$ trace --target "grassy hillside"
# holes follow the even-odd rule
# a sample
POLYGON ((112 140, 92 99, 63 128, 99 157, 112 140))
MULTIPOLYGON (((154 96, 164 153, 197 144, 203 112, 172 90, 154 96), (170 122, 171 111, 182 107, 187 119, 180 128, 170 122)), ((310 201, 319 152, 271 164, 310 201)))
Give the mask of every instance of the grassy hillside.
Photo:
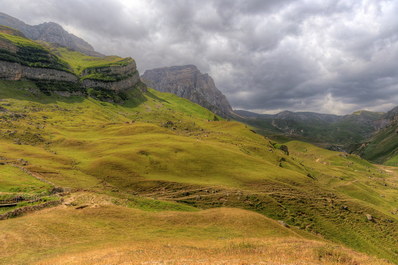
MULTIPOLYGON (((261 135, 254 133, 243 124, 216 119, 213 113, 184 99, 151 90, 144 94, 135 90, 128 91, 129 99, 121 105, 98 101, 92 98, 47 96, 39 92, 34 83, 0 81, 0 156, 6 165, 0 166, 0 172, 6 177, 12 165, 25 160, 21 167, 47 181, 41 185, 27 175, 23 192, 47 192, 49 187, 62 187, 66 192, 63 205, 0 222, 0 240, 6 249, 0 255, 0 262, 31 263, 45 259, 42 264, 64 263, 69 259, 77 264, 88 256, 93 256, 92 264, 103 255, 122 261, 135 260, 134 252, 144 251, 140 245, 154 243, 153 251, 148 250, 147 260, 160 260, 159 255, 168 248, 188 259, 184 251, 188 249, 196 259, 208 258, 216 260, 220 257, 247 257, 258 263, 261 258, 280 265, 300 258, 308 264, 387 264, 346 249, 349 248, 398 263, 397 203, 398 199, 397 174, 377 167, 355 156, 324 150, 306 143, 288 142, 289 155, 261 135), (303 251, 294 250, 298 243, 303 246, 303 251)), ((17 180, 0 182, 0 192, 9 192, 17 180)), ((231 258, 227 263, 234 264, 231 258)))
POLYGON ((58 47, 56 48, 52 47, 51 49, 53 53, 66 62, 70 65, 73 70, 75 74, 80 75, 85 69, 94 68, 113 66, 126 65, 134 60, 130 58, 123 58, 116 56, 95 57, 89 56, 83 54, 64 47, 58 47))
POLYGON ((398 129, 398 125, 395 123, 383 129, 376 134, 371 138, 360 148, 359 152, 364 158, 377 163, 382 163, 386 165, 394 166, 398 166, 398 135, 397 131, 398 129))
POLYGON ((26 66, 44 68, 48 68, 66 71, 69 71, 69 66, 65 62, 54 55, 46 48, 36 42, 26 38, 24 36, 9 28, 2 26, 0 29, 0 56, 1 60, 12 62, 16 62, 26 66))

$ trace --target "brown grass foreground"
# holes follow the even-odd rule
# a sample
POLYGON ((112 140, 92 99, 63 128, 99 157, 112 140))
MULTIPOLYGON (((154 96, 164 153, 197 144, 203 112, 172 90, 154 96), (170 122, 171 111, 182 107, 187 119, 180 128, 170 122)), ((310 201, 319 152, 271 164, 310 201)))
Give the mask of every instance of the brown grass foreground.
POLYGON ((122 246, 105 248, 98 250, 66 255, 36 263, 36 265, 53 265, 80 264, 89 265, 96 264, 100 265, 123 264, 165 264, 170 265, 195 264, 226 264, 231 265, 256 264, 279 265, 316 265, 320 264, 331 265, 343 264, 346 265, 381 265, 390 263, 372 258, 345 248, 316 241, 306 240, 294 238, 287 238, 283 239, 278 239, 260 240, 256 239, 234 240, 228 240, 224 242, 216 241, 205 241, 201 242, 187 241, 159 242, 133 243, 122 246))
POLYGON ((164 211, 160 212, 150 212, 114 205, 109 197, 85 192, 74 194, 66 199, 64 205, 32 213, 18 218, 0 221, 0 264, 35 264, 39 265, 66 264, 213 264, 258 264, 285 265, 290 264, 305 265, 314 264, 379 265, 390 263, 370 257, 310 235, 293 227, 287 228, 275 221, 257 213, 233 208, 220 208, 191 212, 164 211), (82 204, 87 205, 83 210, 76 207, 82 204))

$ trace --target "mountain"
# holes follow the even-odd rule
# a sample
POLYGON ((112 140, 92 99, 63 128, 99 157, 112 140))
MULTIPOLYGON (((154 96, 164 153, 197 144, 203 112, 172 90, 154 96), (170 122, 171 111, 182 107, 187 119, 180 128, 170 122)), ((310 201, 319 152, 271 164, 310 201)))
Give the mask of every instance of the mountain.
POLYGON ((60 45, 91 56, 101 57, 103 55, 95 51, 93 47, 88 43, 82 39, 74 35, 69 33, 63 29, 60 25, 53 22, 48 22, 33 26, 29 25, 18 19, 8 15, 0 12, 0 25, 7 26, 16 29, 20 31, 27 37, 33 40, 39 40, 51 43, 55 43, 60 45))
POLYGON ((396 107, 384 115, 380 121, 381 127, 374 135, 365 141, 361 144, 356 152, 366 159, 378 163, 382 163, 388 165, 394 166, 398 166, 398 107, 396 107))
POLYGON ((44 46, 38 43, 26 38, 19 32, 4 26, 0 26, 0 78, 7 80, 30 80, 36 83, 36 84, 41 91, 48 94, 55 93, 66 95, 89 95, 109 101, 122 101, 125 92, 132 89, 140 84, 139 74, 136 68, 135 61, 131 58, 121 58, 116 56, 98 57, 85 56, 82 54, 68 49, 64 47, 56 47, 49 45, 44 46))
POLYGON ((234 111, 237 115, 237 119, 255 127, 261 132, 267 135, 281 139, 281 136, 291 139, 297 139, 317 144, 321 146, 340 150, 349 151, 353 148, 352 145, 362 142, 369 137, 378 129, 382 126, 382 121, 383 113, 364 111, 358 111, 348 115, 342 115, 322 114, 310 112, 296 112, 284 111, 274 115, 264 114, 255 114, 247 111, 236 110, 234 111))
MULTIPOLYGON (((0 239, 1 243, 0 264, 221 264, 304 264, 388 264, 398 262, 397 169, 375 166, 355 155, 326 150, 304 142, 294 141, 278 144, 259 134, 239 122, 214 118, 215 113, 188 100, 169 93, 161 92, 141 85, 133 58, 91 57, 64 47, 32 41, 13 29, 0 26, 0 239)), ((312 114, 311 119, 325 120, 325 116, 312 114)), ((299 114, 303 121, 308 115, 299 114)), ((281 113, 284 118, 291 113, 281 113)))
POLYGON ((388 112, 386 114, 383 118, 389 122, 390 124, 393 123, 397 122, 398 120, 398 106, 394 108, 388 112))
POLYGON ((212 78, 207 74, 203 74, 193 65, 185 65, 183 66, 176 66, 160 68, 150 70, 146 70, 142 76, 143 82, 159 91, 164 92, 172 93, 176 95, 190 100, 206 108, 223 117, 231 117, 232 109, 227 99, 217 88, 212 78))

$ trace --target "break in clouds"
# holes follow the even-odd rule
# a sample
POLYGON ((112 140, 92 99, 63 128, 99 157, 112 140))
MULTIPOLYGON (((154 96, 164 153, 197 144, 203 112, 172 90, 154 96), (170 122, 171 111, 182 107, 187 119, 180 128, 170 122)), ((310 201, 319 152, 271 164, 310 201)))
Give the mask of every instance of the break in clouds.
POLYGON ((227 97, 234 109, 243 109, 261 112, 276 112, 281 110, 308 111, 343 114, 362 109, 385 111, 398 104, 398 1, 388 0, 299 0, 295 1, 281 0, 134 0, 0 0, 1 11, 18 18, 30 24, 37 24, 47 21, 57 22, 69 31, 91 43, 98 52, 134 57, 142 74, 145 69, 174 65, 196 64, 202 72, 208 72, 215 80, 218 87, 227 97))

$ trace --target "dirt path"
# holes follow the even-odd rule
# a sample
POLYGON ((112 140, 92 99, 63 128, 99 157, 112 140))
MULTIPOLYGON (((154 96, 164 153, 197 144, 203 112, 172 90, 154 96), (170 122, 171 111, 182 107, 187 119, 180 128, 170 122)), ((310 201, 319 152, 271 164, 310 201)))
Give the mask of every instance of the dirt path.
POLYGON ((398 178, 398 167, 394 167, 382 165, 375 165, 379 168, 384 171, 388 174, 394 177, 398 178))

